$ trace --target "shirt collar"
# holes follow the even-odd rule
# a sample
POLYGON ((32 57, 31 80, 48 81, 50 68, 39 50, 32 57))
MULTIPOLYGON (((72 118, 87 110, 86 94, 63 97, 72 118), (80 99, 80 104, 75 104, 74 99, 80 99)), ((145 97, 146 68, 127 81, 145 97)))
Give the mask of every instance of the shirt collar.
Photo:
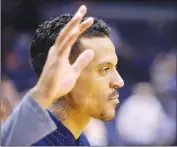
POLYGON ((82 145, 82 133, 78 140, 75 139, 74 136, 69 129, 64 126, 50 111, 48 111, 50 116, 55 123, 57 127, 57 129, 54 133, 59 135, 57 136, 61 136, 56 138, 60 139, 58 140, 61 141, 65 144, 67 143, 69 145, 74 145, 74 146, 78 145, 82 145))

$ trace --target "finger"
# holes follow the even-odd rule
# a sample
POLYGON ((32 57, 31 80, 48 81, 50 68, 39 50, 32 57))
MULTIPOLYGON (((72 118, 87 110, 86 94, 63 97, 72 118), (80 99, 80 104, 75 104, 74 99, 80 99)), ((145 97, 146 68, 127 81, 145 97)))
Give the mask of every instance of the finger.
POLYGON ((56 47, 60 47, 59 46, 61 43, 70 32, 78 25, 79 25, 83 17, 86 13, 87 9, 85 5, 82 5, 78 10, 73 17, 60 32, 55 42, 56 47))
POLYGON ((75 62, 72 66, 76 72, 76 73, 79 77, 80 74, 87 65, 91 62, 94 57, 95 54, 93 50, 87 50, 85 51, 79 55, 79 56, 75 62))
POLYGON ((67 53, 66 57, 67 56, 69 56, 71 49, 71 48, 81 33, 82 33, 92 25, 94 20, 93 19, 91 16, 90 18, 89 18, 86 20, 79 26, 74 29, 73 30, 69 35, 63 42, 60 46, 61 48, 59 54, 59 55, 63 54, 63 52, 67 53), (65 52, 66 50, 67 48, 67 52, 65 52))
POLYGON ((58 52, 59 57, 60 56, 64 55, 68 57, 69 57, 69 56, 71 49, 72 46, 77 39, 77 37, 79 33, 79 27, 78 27, 74 29, 68 36, 61 44, 59 48, 60 52, 58 52))
POLYGON ((89 18, 80 24, 80 30, 79 35, 80 35, 84 32, 91 26, 92 26, 93 22, 94 24, 94 19, 91 17, 89 17, 89 18))

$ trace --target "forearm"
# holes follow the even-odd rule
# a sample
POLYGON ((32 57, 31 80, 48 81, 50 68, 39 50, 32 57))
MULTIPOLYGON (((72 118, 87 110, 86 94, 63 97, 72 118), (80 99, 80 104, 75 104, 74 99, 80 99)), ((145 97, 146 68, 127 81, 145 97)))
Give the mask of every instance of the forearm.
POLYGON ((55 130, 56 130, 56 126, 50 117, 47 111, 45 111, 44 107, 43 109, 37 101, 33 99, 33 97, 28 94, 27 94, 9 117, 1 126, 1 145, 8 146, 14 145, 17 146, 30 145, 44 137, 49 134, 55 130))

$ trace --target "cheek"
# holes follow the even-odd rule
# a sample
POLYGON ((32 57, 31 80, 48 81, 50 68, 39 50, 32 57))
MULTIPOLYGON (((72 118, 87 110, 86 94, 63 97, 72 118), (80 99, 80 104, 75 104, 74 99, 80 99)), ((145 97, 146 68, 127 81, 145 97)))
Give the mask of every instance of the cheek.
POLYGON ((108 80, 104 78, 104 79, 98 78, 100 79, 98 79, 93 82, 95 84, 92 84, 92 92, 93 92, 89 102, 87 103, 91 103, 90 104, 89 108, 99 111, 100 109, 104 109, 106 107, 107 103, 108 96, 109 92, 108 80))
POLYGON ((109 80, 106 78, 97 78, 95 82, 94 91, 95 89, 95 96, 103 100, 104 99, 108 96, 110 90, 109 87, 109 80))
POLYGON ((94 94, 94 89, 92 85, 93 85, 92 78, 89 77, 88 79, 88 76, 83 76, 81 77, 77 80, 77 81, 75 86, 70 93, 70 94, 72 98, 72 104, 76 105, 74 106, 78 108, 79 107, 86 107, 83 105, 87 105, 87 103, 90 103, 90 100, 93 95, 94 95, 93 92, 94 94))
POLYGON ((105 107, 107 100, 109 92, 109 82, 108 78, 104 77, 101 77, 101 78, 97 75, 93 75, 92 73, 92 77, 88 75, 89 76, 84 76, 82 75, 78 80, 75 86, 71 92, 72 99, 72 103, 76 106, 75 107, 89 110, 98 108, 97 109, 101 107, 105 107))

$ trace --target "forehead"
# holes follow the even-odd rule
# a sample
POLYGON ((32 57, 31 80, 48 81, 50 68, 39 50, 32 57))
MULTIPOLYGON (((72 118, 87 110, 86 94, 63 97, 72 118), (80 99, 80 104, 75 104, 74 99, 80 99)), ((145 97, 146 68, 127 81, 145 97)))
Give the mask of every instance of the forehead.
POLYGON ((95 54, 95 56, 91 63, 90 62, 90 66, 92 66, 106 62, 109 62, 113 64, 117 64, 117 57, 113 43, 110 38, 106 37, 96 37, 94 38, 82 38, 81 40, 81 44, 84 49, 90 49, 94 50, 95 54))

